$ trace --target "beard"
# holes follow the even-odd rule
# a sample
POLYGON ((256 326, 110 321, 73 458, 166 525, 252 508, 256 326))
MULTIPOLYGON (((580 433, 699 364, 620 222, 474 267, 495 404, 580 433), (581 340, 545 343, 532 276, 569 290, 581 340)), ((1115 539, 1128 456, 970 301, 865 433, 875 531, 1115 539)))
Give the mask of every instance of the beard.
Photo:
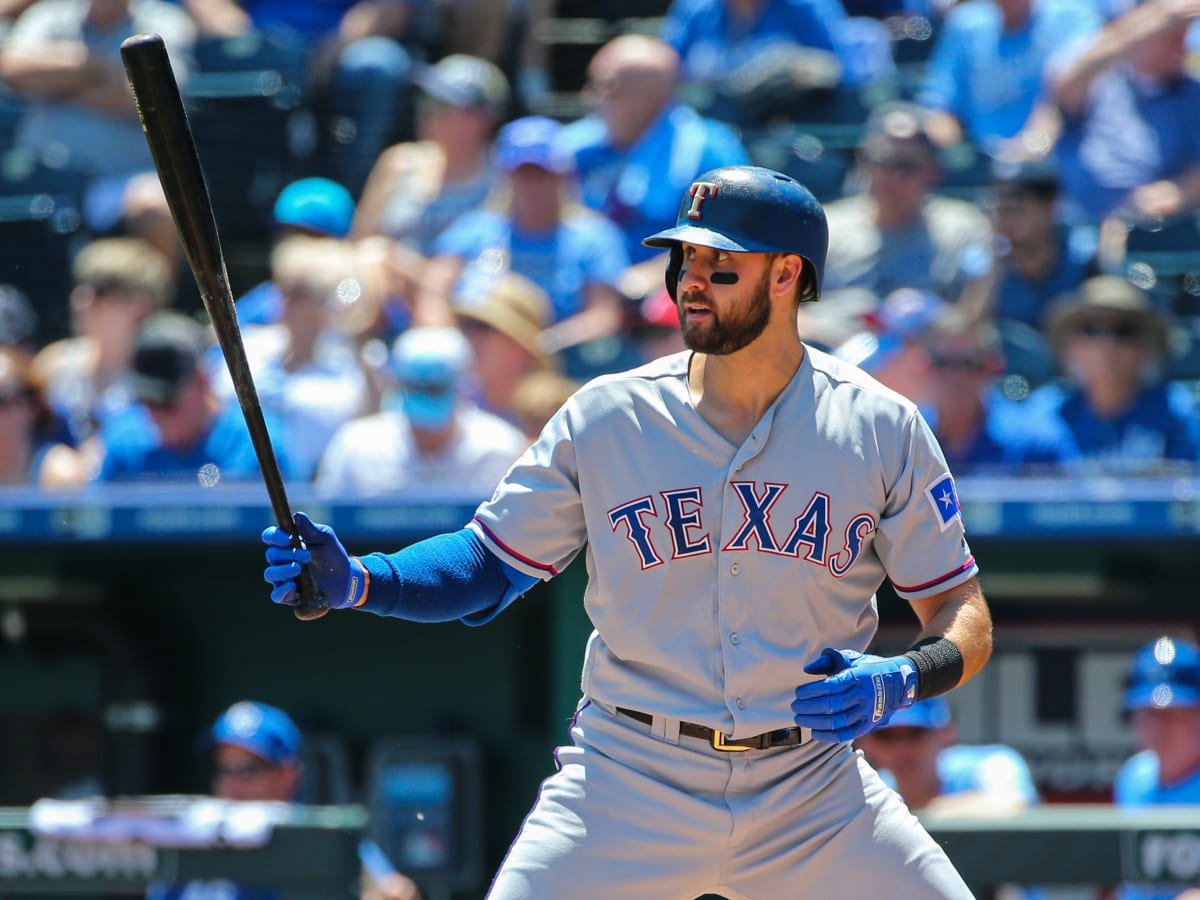
POLYGON ((711 355, 729 355, 749 345, 763 333, 770 319, 771 307, 769 292, 770 271, 769 266, 753 290, 747 303, 735 303, 733 309, 722 316, 718 314, 707 296, 700 295, 708 304, 711 313, 708 322, 698 325, 690 323, 685 312, 687 296, 681 296, 679 303, 682 334, 685 344, 690 350, 711 355))

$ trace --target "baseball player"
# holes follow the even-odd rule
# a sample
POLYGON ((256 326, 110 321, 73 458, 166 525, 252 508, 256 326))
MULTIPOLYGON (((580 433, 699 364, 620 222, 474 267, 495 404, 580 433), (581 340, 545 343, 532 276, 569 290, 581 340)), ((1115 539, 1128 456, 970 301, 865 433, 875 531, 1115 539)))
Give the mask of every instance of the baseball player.
POLYGON ((584 552, 589 576, 584 602, 594 628, 585 651, 581 697, 569 738, 491 886, 489 898, 692 898, 710 892, 735 900, 809 896, 971 897, 946 855, 849 743, 919 698, 941 694, 977 673, 990 653, 990 618, 964 532, 950 471, 916 407, 858 370, 800 342, 796 325, 797 304, 818 299, 827 242, 825 212, 802 184, 766 168, 735 166, 709 170, 688 187, 674 226, 646 240, 669 251, 667 281, 689 350, 584 385, 558 412, 465 528, 387 554, 350 557, 331 529, 295 514, 304 548, 290 549, 288 535, 273 526, 263 533, 274 602, 294 604, 299 567, 307 562, 329 603, 417 621, 488 622, 538 580, 553 577, 584 552), (921 628, 911 651, 887 659, 865 653, 878 625, 874 592, 886 576, 914 609, 921 628))

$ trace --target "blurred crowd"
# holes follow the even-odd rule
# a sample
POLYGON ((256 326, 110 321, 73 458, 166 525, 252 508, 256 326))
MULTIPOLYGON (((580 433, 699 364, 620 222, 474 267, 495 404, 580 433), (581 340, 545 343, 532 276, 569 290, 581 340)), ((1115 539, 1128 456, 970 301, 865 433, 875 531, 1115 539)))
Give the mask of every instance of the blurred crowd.
POLYGON ((957 474, 1150 475, 1193 472, 1200 459, 1200 227, 1200 81, 1191 75, 1199 0, 676 0, 655 4, 600 3, 581 19, 567 0, 0 0, 0 484, 65 489, 100 483, 163 478, 209 486, 257 477, 256 454, 153 170, 120 63, 120 41, 137 31, 163 34, 194 123, 226 243, 242 334, 267 424, 286 478, 341 496, 463 486, 488 490, 582 381, 684 349, 675 308, 664 289, 665 257, 640 239, 672 223, 686 186, 710 167, 753 162, 792 173, 826 204, 831 236, 823 298, 800 308, 797 325, 809 345, 855 363, 920 406, 957 474), (592 47, 563 24, 589 22, 592 47))

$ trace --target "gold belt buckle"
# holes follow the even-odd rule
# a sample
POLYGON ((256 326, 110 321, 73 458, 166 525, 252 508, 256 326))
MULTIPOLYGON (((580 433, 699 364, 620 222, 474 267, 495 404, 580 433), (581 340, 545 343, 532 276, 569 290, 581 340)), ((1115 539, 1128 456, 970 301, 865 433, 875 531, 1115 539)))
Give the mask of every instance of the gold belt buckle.
POLYGON ((711 743, 715 750, 726 752, 740 752, 752 749, 747 746, 727 743, 727 739, 723 732, 713 729, 711 743))

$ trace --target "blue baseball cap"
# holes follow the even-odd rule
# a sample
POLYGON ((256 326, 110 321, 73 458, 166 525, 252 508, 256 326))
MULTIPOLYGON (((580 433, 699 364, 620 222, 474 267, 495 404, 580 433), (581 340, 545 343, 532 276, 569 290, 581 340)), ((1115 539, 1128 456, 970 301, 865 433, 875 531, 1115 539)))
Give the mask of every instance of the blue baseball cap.
POLYGON ((472 359, 470 347, 461 331, 456 328, 421 327, 408 330, 397 338, 392 348, 392 367, 400 387, 400 407, 414 427, 428 429, 444 427, 452 420, 461 384, 470 367, 472 359))
POLYGON ((943 298, 929 292, 911 288, 900 288, 888 294, 868 316, 882 332, 895 334, 908 339, 917 339, 932 326, 949 306, 943 298))
POLYGON ((241 701, 228 708, 216 721, 211 732, 212 745, 226 744, 237 746, 272 764, 276 765, 295 760, 298 756, 301 740, 300 732, 290 717, 278 708, 254 701, 241 701))
POLYGON ((896 711, 887 723, 880 728, 905 727, 933 730, 943 728, 951 723, 951 715, 949 705, 943 697, 938 696, 915 702, 911 707, 896 711))
POLYGON ((865 331, 853 335, 835 348, 833 355, 837 358, 855 365, 872 374, 877 373, 904 348, 904 341, 899 335, 892 333, 881 334, 869 331, 865 331))
POLYGON ((345 187, 329 179, 317 177, 311 177, 292 182, 281 191, 274 206, 274 217, 277 224, 305 229, 334 237, 343 237, 349 232, 355 211, 355 205, 352 195, 345 187))
POLYGON ((558 149, 558 138, 563 126, 555 120, 544 116, 528 116, 516 120, 504 126, 497 135, 495 146, 495 165, 502 171, 511 173, 523 165, 533 165, 550 172, 565 174, 572 170, 572 162, 569 156, 558 149))
POLYGON ((1188 707, 1200 706, 1200 647, 1184 639, 1162 636, 1142 647, 1134 656, 1126 684, 1124 703, 1126 709, 1188 707))

